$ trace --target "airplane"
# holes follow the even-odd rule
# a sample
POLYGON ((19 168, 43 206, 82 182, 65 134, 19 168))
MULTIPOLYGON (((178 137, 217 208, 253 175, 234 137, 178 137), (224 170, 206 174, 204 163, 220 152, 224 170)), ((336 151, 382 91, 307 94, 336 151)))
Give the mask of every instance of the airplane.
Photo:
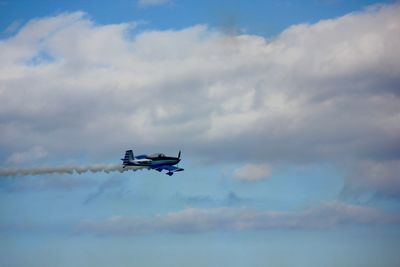
POLYGON ((122 159, 123 163, 123 168, 130 166, 138 166, 147 167, 148 169, 152 169, 156 170, 160 172, 163 170, 167 170, 166 175, 172 176, 175 172, 179 172, 185 169, 174 166, 179 163, 181 159, 180 158, 181 152, 180 150, 177 157, 173 157, 167 156, 162 153, 157 153, 148 155, 142 154, 144 155, 139 155, 135 157, 132 150, 127 150, 125 153, 125 157, 122 159))

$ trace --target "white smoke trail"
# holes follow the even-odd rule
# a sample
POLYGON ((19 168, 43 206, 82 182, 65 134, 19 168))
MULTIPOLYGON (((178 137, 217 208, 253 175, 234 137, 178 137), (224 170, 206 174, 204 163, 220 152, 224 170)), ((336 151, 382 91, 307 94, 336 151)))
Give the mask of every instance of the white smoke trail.
POLYGON ((102 164, 96 164, 98 165, 82 166, 69 166, 47 167, 25 168, 18 168, 0 169, 0 176, 23 176, 36 175, 51 174, 55 173, 60 174, 73 174, 75 173, 80 174, 88 172, 95 173, 100 172, 104 172, 106 173, 115 172, 136 171, 142 169, 148 169, 145 167, 135 166, 131 166, 123 168, 122 165, 118 165, 114 164, 110 165, 102 164))

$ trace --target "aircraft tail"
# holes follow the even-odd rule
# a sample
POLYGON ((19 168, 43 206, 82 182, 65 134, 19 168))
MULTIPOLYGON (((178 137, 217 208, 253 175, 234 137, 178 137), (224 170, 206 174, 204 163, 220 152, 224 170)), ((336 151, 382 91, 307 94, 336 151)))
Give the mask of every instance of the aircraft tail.
POLYGON ((123 165, 125 165, 129 164, 130 161, 134 160, 134 158, 133 151, 131 150, 127 150, 125 153, 125 157, 122 159, 121 160, 123 161, 123 165))

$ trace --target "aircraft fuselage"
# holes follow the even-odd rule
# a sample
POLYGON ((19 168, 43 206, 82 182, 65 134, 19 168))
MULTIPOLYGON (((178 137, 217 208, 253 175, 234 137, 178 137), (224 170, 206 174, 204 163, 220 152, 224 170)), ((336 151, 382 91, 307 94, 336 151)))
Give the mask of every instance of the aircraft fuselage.
POLYGON ((183 171, 185 169, 174 166, 180 162, 180 156, 181 154, 179 150, 178 157, 173 157, 167 156, 161 153, 159 153, 148 155, 140 155, 135 157, 132 150, 127 150, 123 159, 121 159, 123 162, 123 168, 130 166, 137 166, 146 167, 149 169, 154 169, 160 172, 163 170, 168 170, 167 174, 171 176, 175 172, 183 171))

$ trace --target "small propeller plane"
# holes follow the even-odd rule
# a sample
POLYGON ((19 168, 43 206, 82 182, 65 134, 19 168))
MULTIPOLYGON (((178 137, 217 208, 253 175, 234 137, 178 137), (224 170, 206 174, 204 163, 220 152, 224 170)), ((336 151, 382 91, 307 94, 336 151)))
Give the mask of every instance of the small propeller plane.
POLYGON ((181 151, 180 150, 177 157, 173 157, 167 156, 161 153, 157 153, 148 155, 142 154, 144 155, 139 155, 135 157, 132 150, 127 150, 125 153, 125 157, 122 159, 123 163, 123 168, 130 166, 140 166, 156 170, 160 172, 163 170, 167 170, 166 175, 172 176, 176 172, 183 171, 184 169, 173 165, 179 164, 180 160, 181 151))

